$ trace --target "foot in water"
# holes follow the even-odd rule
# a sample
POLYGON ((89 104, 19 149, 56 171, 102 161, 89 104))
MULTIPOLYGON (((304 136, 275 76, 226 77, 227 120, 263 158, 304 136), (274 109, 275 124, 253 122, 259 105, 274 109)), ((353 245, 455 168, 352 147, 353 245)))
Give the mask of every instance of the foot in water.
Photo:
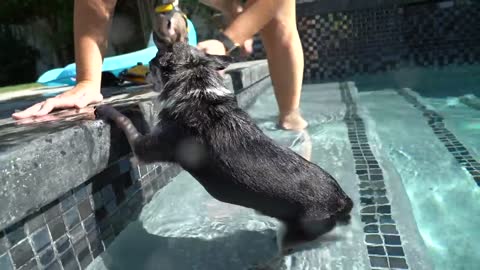
POLYGON ((302 130, 308 127, 308 123, 307 122, 302 116, 299 110, 296 110, 283 115, 279 115, 279 122, 278 124, 279 128, 287 130, 302 130))

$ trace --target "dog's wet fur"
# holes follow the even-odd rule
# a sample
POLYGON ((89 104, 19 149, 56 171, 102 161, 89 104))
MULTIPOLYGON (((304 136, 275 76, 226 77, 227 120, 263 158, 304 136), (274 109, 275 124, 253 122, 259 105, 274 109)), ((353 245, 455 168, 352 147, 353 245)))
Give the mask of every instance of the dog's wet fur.
POLYGON ((150 74, 155 90, 159 92, 159 100, 165 105, 159 114, 159 123, 150 134, 143 135, 138 132, 130 120, 112 107, 107 105, 97 107, 97 115, 113 120, 125 133, 137 159, 145 163, 158 162, 174 162, 179 164, 204 186, 207 192, 217 200, 254 209, 260 213, 281 220, 286 226, 286 232, 282 242, 283 248, 287 249, 299 244, 311 241, 332 230, 336 224, 348 224, 353 202, 333 177, 327 172, 315 164, 308 161, 289 148, 280 145, 264 134, 249 115, 238 106, 234 94, 226 88, 218 71, 226 68, 230 62, 228 57, 208 55, 184 43, 175 43, 159 53, 150 63, 150 74))

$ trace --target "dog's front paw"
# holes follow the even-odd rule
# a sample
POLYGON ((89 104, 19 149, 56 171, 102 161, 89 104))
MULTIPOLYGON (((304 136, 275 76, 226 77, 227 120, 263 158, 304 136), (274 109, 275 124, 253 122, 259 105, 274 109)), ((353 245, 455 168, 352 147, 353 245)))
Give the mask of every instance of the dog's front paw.
POLYGON ((112 115, 115 110, 111 105, 105 104, 104 104, 97 106, 95 109, 95 113, 96 119, 101 119, 106 120, 111 119, 112 115))

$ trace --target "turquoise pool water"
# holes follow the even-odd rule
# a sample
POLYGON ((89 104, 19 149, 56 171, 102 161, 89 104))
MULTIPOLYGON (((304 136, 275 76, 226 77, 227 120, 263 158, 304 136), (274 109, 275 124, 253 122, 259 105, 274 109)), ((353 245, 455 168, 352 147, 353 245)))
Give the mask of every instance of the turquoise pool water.
MULTIPOLYGON (((382 151, 390 158, 401 178, 411 203, 418 228, 425 242, 429 254, 432 258, 436 269, 476 269, 480 260, 480 215, 474 214, 480 212, 480 188, 473 180, 471 175, 459 165, 448 150, 434 135, 431 129, 426 127, 426 120, 418 110, 412 110, 410 105, 405 103, 403 98, 397 95, 391 90, 382 90, 377 92, 361 93, 360 100, 375 127, 382 151)), ((470 151, 477 160, 480 158, 479 151, 480 147, 479 130, 472 128, 478 120, 480 112, 461 104, 449 107, 447 98, 425 98, 423 102, 444 116, 446 126, 470 151)))
MULTIPOLYGON (((334 175, 355 202, 351 226, 338 228, 307 248, 285 258, 278 259, 276 237, 282 228, 275 220, 258 215, 252 210, 216 201, 187 173, 183 172, 156 194, 151 202, 145 206, 137 221, 129 225, 102 255, 94 260, 88 269, 293 269, 395 269, 394 259, 405 257, 410 269, 476 269, 480 262, 480 214, 480 188, 475 181, 471 171, 457 161, 431 126, 423 111, 414 106, 394 87, 359 87, 354 96, 358 116, 363 120, 370 148, 379 163, 385 178, 386 192, 391 203, 391 214, 403 243, 387 243, 386 237, 391 237, 390 232, 385 233, 381 242, 368 247, 372 225, 363 219, 364 203, 360 197, 370 190, 362 189, 355 167, 352 151, 352 139, 345 121, 346 106, 339 93, 341 88, 338 84, 305 85, 302 97, 302 110, 310 125, 306 132, 288 132, 275 129, 276 104, 271 89, 261 95, 249 111, 266 134, 315 162, 334 175), (380 251, 387 249, 388 265, 384 267, 372 267, 372 255, 376 263, 387 257, 380 251), (389 253, 401 247, 405 255, 389 253)), ((472 160, 480 161, 480 111, 457 101, 456 96, 421 97, 421 89, 410 89, 415 94, 420 93, 419 102, 442 116, 445 127, 468 151, 472 160)))

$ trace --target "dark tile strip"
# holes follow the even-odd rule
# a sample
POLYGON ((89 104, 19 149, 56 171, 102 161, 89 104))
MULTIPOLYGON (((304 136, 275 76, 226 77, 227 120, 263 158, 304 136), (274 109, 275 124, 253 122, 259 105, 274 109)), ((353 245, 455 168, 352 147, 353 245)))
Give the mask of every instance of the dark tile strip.
POLYGON ((361 117, 357 113, 357 105, 353 99, 346 83, 341 83, 340 87, 342 100, 346 106, 346 113, 344 119, 348 129, 348 135, 355 163, 355 168, 359 181, 359 186, 361 213, 361 220, 364 225, 365 241, 370 262, 372 269, 409 269, 402 244, 401 237, 391 213, 391 205, 384 179, 383 172, 370 147, 366 133, 365 125, 361 117))
POLYGON ((478 186, 480 186, 480 162, 474 158, 463 144, 456 138, 454 134, 445 127, 444 119, 441 115, 434 111, 429 109, 424 105, 420 103, 416 97, 404 89, 396 89, 397 93, 402 96, 417 109, 421 111, 427 120, 429 125, 438 139, 442 142, 447 149, 453 156, 458 163, 469 172, 478 186))

